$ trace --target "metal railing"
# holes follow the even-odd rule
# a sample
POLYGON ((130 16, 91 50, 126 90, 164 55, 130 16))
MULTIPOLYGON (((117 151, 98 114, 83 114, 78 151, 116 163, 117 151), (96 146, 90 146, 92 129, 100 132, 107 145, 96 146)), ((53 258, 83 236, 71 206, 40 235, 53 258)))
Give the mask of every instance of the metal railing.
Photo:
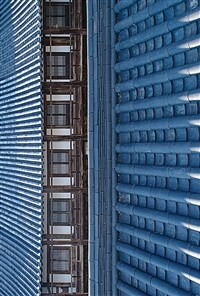
MULTIPOLYGON (((48 103, 50 112, 49 116, 50 120, 49 126, 44 125, 44 140, 47 144, 47 152, 49 156, 49 162, 47 165, 47 185, 43 187, 50 205, 47 210, 47 225, 48 231, 44 236, 43 243, 47 248, 47 273, 45 276, 47 281, 43 285, 43 295, 87 295, 86 281, 85 276, 87 272, 84 268, 84 256, 87 256, 84 250, 87 245, 87 227, 84 227, 84 221, 88 221, 83 216, 84 203, 87 202, 87 180, 84 180, 84 174, 88 174, 84 171, 87 160, 84 145, 87 140, 86 129, 84 122, 86 114, 83 110, 86 98, 85 92, 82 88, 86 88, 86 80, 83 84, 82 46, 83 40, 82 35, 85 34, 85 29, 81 30, 81 25, 82 21, 81 14, 81 5, 82 1, 72 1, 68 2, 70 14, 70 22, 71 26, 67 28, 54 28, 52 25, 52 18, 51 14, 53 0, 48 1, 49 17, 49 21, 48 30, 44 25, 43 32, 44 77, 43 93, 44 95, 44 116, 47 116, 46 108, 47 94, 49 98, 48 103), (70 231, 66 238, 54 232, 54 216, 53 205, 55 192, 65 193, 70 195, 70 231), (54 180, 53 165, 54 141, 58 143, 66 140, 70 143, 68 149, 59 148, 63 151, 70 151, 69 168, 70 175, 69 176, 70 181, 68 185, 55 185, 54 180), (67 94, 69 97, 68 101, 70 108, 69 107, 70 124, 65 128, 69 131, 67 135, 54 135, 55 128, 53 124, 53 101, 56 94, 67 94), (64 44, 66 40, 69 47, 70 60, 69 67, 69 79, 62 81, 53 77, 52 72, 52 53, 57 39, 59 45, 64 44), (57 246, 70 246, 70 269, 71 281, 67 283, 62 282, 56 283, 53 265, 54 260, 53 253, 54 247, 57 246), (48 45, 49 65, 49 77, 45 74, 46 63, 47 47, 48 45), (78 4, 79 9, 75 8, 78 4)), ((45 14, 46 2, 44 0, 43 5, 43 17, 45 14)), ((45 272, 43 267, 43 273, 45 272)))

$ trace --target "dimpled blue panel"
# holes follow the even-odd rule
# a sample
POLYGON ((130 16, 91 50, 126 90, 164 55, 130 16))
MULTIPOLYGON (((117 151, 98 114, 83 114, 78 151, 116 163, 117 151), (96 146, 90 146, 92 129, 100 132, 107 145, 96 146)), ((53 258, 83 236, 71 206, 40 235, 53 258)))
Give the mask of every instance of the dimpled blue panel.
POLYGON ((116 170, 118 178, 116 188, 118 195, 118 201, 116 207, 118 214, 116 229, 118 233, 118 239, 116 247, 118 252, 118 260, 116 266, 118 273, 118 289, 122 295, 182 296, 187 295, 200 295, 200 210, 200 104, 200 65, 199 61, 200 29, 200 4, 198 0, 119 0, 114 7, 117 21, 114 27, 117 37, 115 48, 118 57, 115 66, 117 77, 115 88, 118 98, 118 102, 116 106, 117 122, 116 126, 117 142, 115 149, 117 153, 117 159, 116 170))
POLYGON ((41 228, 42 172, 42 109, 41 88, 40 29, 40 3, 36 0, 2 0, 0 4, 0 296, 35 296, 40 294, 41 228))

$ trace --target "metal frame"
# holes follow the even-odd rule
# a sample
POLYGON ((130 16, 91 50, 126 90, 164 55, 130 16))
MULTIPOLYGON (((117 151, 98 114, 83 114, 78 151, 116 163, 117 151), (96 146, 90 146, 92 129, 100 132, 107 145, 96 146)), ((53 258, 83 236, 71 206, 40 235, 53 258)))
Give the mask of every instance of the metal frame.
MULTIPOLYGON (((43 47, 43 67, 44 127, 44 150, 46 173, 46 180, 44 184, 44 224, 43 246, 44 250, 44 260, 47 260, 47 269, 43 268, 43 279, 47 279, 42 284, 42 295, 88 295, 88 272, 87 268, 88 252, 88 228, 87 205, 88 201, 87 192, 87 153, 86 149, 87 137, 87 74, 86 53, 85 49, 86 45, 86 31, 83 19, 82 9, 86 5, 85 1, 78 0, 74 1, 72 0, 65 5, 70 5, 70 27, 54 28, 51 24, 51 13, 49 17, 49 26, 46 25, 44 20, 46 16, 46 1, 43 0, 43 11, 42 15, 43 21, 42 41, 43 47), (70 266, 71 282, 67 283, 61 282, 56 282, 53 277, 51 252, 56 248, 70 248, 70 266), (70 46, 70 69, 71 77, 53 77, 51 60, 53 55, 52 46, 70 46), (70 203, 70 226, 68 222, 64 226, 70 233, 55 233, 55 227, 63 227, 62 223, 59 225, 53 222, 53 203, 56 195, 62 196, 62 200, 68 199, 70 203), (47 111, 46 107, 48 103, 51 107, 54 103, 59 104, 70 104, 70 124, 66 126, 53 126, 52 121, 52 110, 50 116, 50 125, 47 125, 46 115, 47 111), (55 176, 52 169, 54 151, 69 152, 70 159, 69 164, 70 164, 69 173, 61 176, 56 175, 58 178, 62 177, 62 182, 68 181, 62 185, 55 183, 55 176), (54 134, 54 129, 58 130, 61 128, 67 128, 69 134, 54 134), (47 78, 47 71, 46 56, 50 55, 50 74, 47 78), (55 102, 55 96, 66 95, 68 100, 60 100, 55 102), (63 143, 69 143, 63 148, 63 143), (49 52, 45 51, 48 45, 49 52)), ((50 0, 48 3, 50 10, 54 3, 50 0)), ((55 55, 64 54, 56 52, 55 55)), ((56 201, 61 198, 56 197, 56 201)))
MULTIPOLYGON (((53 7, 54 6, 61 6, 65 7, 65 13, 66 15, 65 20, 65 24, 66 26, 64 27, 71 27, 71 13, 70 9, 71 7, 70 2, 65 2, 67 3, 63 2, 51 2, 51 6, 53 7), (69 13, 68 17, 70 18, 67 18, 67 13, 69 13), (69 10, 67 12, 67 6, 69 10)), ((48 16, 46 12, 47 10, 48 4, 47 6, 48 2, 46 2, 44 6, 44 22, 45 28, 49 28, 50 26, 51 25, 46 22, 45 22, 48 16)), ((58 17, 62 17, 64 15, 58 16, 60 15, 54 15, 58 17)), ((55 16, 51 14, 51 17, 53 17, 55 16)))
MULTIPOLYGON (((67 67, 67 64, 72 57, 72 53, 70 56, 70 53, 66 52, 52 52, 51 55, 51 57, 56 56, 60 56, 65 57, 65 62, 67 62, 63 65, 52 65, 52 62, 51 64, 51 71, 53 67, 54 68, 65 68, 66 74, 66 76, 56 76, 52 74, 51 73, 52 77, 51 78, 55 80, 64 79, 72 79, 72 71, 70 74, 70 68, 67 67)), ((50 75, 48 75, 48 68, 50 68, 50 66, 47 65, 47 61, 45 61, 46 66, 45 69, 45 75, 47 80, 50 79, 50 75)), ((50 57, 50 53, 46 53, 45 58, 50 57)), ((71 44, 70 45, 71 47, 71 44)))

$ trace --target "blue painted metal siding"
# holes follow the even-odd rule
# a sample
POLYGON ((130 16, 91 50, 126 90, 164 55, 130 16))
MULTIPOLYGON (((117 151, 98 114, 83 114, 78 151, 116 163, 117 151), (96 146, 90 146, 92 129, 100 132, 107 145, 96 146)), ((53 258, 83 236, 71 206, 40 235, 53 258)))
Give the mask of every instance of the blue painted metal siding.
POLYGON ((114 35, 114 10, 113 12, 114 1, 88 0, 88 64, 89 68, 88 79, 89 108, 88 113, 89 141, 89 238, 89 279, 90 283, 89 288, 89 295, 104 295, 108 296, 113 294, 112 277, 112 220, 114 220, 114 214, 112 217, 112 191, 116 191, 112 186, 113 182, 112 180, 115 175, 113 163, 115 152, 113 155, 114 145, 112 148, 112 134, 115 135, 115 131, 112 122, 112 116, 115 105, 115 93, 112 72, 111 70, 114 66, 115 46, 114 35))
POLYGON ((89 120, 89 132, 90 244, 90 295, 120 295, 124 296, 139 295, 173 296, 200 295, 200 183, 200 63, 199 59, 200 31, 200 2, 196 0, 134 0, 104 1, 88 1, 89 120))
POLYGON ((120 0, 115 6, 117 21, 114 28, 117 35, 117 41, 115 47, 117 54, 117 60, 115 68, 117 75, 117 82, 115 89, 118 95, 118 102, 116 106, 117 122, 116 128, 117 142, 115 149, 117 153, 117 161, 116 170, 118 177, 118 183, 116 187, 118 194, 118 202, 116 206, 118 217, 116 228, 118 235, 118 241, 116 246, 118 253, 118 259, 116 267, 118 272, 118 289, 122 295, 169 295, 173 296, 194 295, 200 295, 200 245, 200 213, 199 209, 200 201, 200 160, 199 156, 200 148, 200 88, 200 65, 199 61, 200 29, 200 1, 166 0, 158 1, 152 0, 124 1, 120 0))
POLYGON ((42 103, 41 93, 40 22, 40 3, 36 0, 29 0, 15 1, 5 0, 0 2, 0 296, 7 296, 31 296, 40 295, 41 238, 42 180, 42 103))

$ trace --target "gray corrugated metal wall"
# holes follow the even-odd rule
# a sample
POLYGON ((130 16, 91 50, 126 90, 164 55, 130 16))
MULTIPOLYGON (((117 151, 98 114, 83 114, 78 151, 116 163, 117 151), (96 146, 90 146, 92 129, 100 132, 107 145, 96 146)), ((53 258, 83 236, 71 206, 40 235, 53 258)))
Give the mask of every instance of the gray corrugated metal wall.
POLYGON ((0 296, 18 295, 33 296, 40 294, 40 268, 41 238, 41 207, 42 185, 42 160, 41 145, 42 141, 41 74, 40 47, 40 15, 39 0, 29 0, 15 1, 5 0, 0 2, 0 296))
POLYGON ((200 157, 200 123, 200 68, 199 63, 200 25, 199 0, 119 0, 114 7, 115 17, 111 6, 107 7, 107 1, 89 1, 88 10, 89 83, 90 173, 90 228, 91 295, 172 295, 200 295, 200 245, 200 209, 200 157), (105 224, 112 230, 112 286, 106 285, 109 268, 104 261, 111 258, 107 256, 109 248, 103 248, 108 237, 105 233, 105 224), (112 176, 111 188, 116 187, 117 199, 114 190, 107 191, 108 186, 104 179, 106 175, 112 176), (109 171, 108 160, 103 153, 111 147, 112 165, 109 171), (109 99, 99 86, 102 80, 105 89, 110 87, 109 99), (115 103, 115 95, 112 88, 115 87, 118 102, 115 107, 116 118, 112 110, 115 103), (112 70, 114 58, 117 84, 112 70), (112 198, 111 207, 106 207, 110 197, 109 192, 112 198), (115 167, 117 180, 111 172, 115 167), (110 63, 106 64, 106 57, 110 55, 110 63), (116 122, 116 133, 111 133, 116 122), (106 279, 102 277, 102 270, 105 270, 106 279), (105 138, 105 128, 110 131, 105 138), (110 116, 104 116, 109 108, 110 116), (116 26, 112 24, 116 16, 116 26), (113 38, 113 25, 116 33, 113 38), (116 57, 113 47, 115 42, 116 57), (117 283, 118 292, 114 289, 117 283), (113 218, 111 224, 110 214, 113 218))
POLYGON ((200 135, 199 131, 200 121, 200 79, 199 48, 200 40, 199 21, 200 15, 199 4, 198 0, 168 0, 164 1, 146 0, 118 1, 115 7, 118 21, 115 26, 118 40, 115 47, 117 52, 117 61, 115 68, 118 79, 116 86, 119 102, 116 107, 117 121, 116 131, 118 135, 118 141, 116 148, 118 159, 116 170, 118 177, 118 183, 116 187, 118 194, 118 203, 116 207, 118 214, 118 222, 116 226, 118 233, 118 240, 117 244, 118 256, 117 268, 119 277, 118 288, 124 295, 200 295, 200 273, 199 269, 200 249, 200 214, 199 210, 200 200, 200 160, 199 156, 200 148, 200 135))

